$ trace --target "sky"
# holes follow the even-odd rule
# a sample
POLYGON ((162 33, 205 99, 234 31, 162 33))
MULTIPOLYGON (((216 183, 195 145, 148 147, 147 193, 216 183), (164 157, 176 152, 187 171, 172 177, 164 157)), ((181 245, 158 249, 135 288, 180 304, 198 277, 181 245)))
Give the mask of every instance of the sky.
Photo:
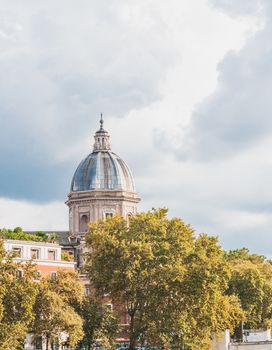
POLYGON ((100 112, 104 114, 104 125, 111 135, 112 149, 126 161, 132 171, 141 201, 139 210, 147 210, 153 207, 168 207, 170 216, 178 216, 194 227, 197 233, 205 232, 218 236, 224 249, 233 249, 245 246, 257 253, 272 257, 272 188, 271 184, 272 166, 272 97, 272 0, 136 0, 77 0, 42 1, 38 0, 1 0, 0 15, 0 227, 22 227, 26 230, 64 230, 68 228, 68 211, 65 203, 73 174, 78 164, 92 149, 94 132, 98 129, 100 112))

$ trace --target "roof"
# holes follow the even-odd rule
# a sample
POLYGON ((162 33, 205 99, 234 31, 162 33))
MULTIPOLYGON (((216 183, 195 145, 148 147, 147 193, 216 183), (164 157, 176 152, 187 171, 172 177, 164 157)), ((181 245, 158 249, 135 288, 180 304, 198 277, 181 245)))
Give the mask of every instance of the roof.
POLYGON ((132 175, 126 163, 117 155, 109 150, 104 150, 102 151, 95 151, 90 154, 83 160, 81 162, 75 172, 71 185, 71 192, 81 191, 104 190, 136 192, 132 175))

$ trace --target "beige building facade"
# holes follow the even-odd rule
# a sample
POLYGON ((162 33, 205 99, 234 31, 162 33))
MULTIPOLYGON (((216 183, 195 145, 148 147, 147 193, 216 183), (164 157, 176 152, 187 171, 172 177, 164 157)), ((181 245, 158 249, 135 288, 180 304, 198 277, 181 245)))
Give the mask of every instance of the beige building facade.
POLYGON ((14 256, 13 261, 20 263, 31 261, 40 275, 40 277, 45 277, 49 276, 54 277, 60 270, 71 271, 75 271, 76 267, 76 263, 73 261, 67 261, 63 260, 61 255, 62 249, 60 245, 55 243, 38 242, 32 241, 31 241, 4 239, 4 249, 8 252, 12 253, 14 256))

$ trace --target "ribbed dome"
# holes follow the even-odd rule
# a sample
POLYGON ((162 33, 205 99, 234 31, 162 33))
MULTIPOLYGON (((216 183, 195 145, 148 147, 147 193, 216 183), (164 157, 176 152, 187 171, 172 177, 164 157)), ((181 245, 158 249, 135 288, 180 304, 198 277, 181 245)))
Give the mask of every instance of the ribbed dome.
POLYGON ((93 152, 86 157, 79 165, 74 175, 71 186, 71 192, 81 191, 104 190, 135 192, 134 182, 129 169, 125 163, 121 158, 111 151, 110 142, 109 143, 110 135, 103 127, 103 119, 101 113, 100 128, 96 133, 94 137, 95 141, 94 145, 93 152))
POLYGON ((78 191, 103 190, 118 190, 131 192, 135 192, 134 182, 130 170, 122 159, 114 153, 110 151, 95 151, 87 156, 79 165, 74 175, 71 186, 71 192, 78 191))

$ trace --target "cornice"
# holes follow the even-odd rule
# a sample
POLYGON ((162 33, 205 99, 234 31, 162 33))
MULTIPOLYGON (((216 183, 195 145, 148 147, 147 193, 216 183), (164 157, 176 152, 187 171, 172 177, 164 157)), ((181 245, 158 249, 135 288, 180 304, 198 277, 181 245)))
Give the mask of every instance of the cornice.
POLYGON ((128 202, 137 204, 140 200, 136 193, 127 192, 121 191, 94 191, 90 193, 90 192, 86 191, 82 192, 71 192, 68 196, 68 200, 64 203, 70 206, 73 202, 73 204, 90 203, 94 204, 100 202, 128 202))
POLYGON ((104 204, 109 203, 120 204, 120 202, 126 202, 136 204, 140 201, 138 199, 124 198, 99 198, 95 199, 69 199, 64 203, 70 207, 73 204, 95 204, 99 203, 104 204))

